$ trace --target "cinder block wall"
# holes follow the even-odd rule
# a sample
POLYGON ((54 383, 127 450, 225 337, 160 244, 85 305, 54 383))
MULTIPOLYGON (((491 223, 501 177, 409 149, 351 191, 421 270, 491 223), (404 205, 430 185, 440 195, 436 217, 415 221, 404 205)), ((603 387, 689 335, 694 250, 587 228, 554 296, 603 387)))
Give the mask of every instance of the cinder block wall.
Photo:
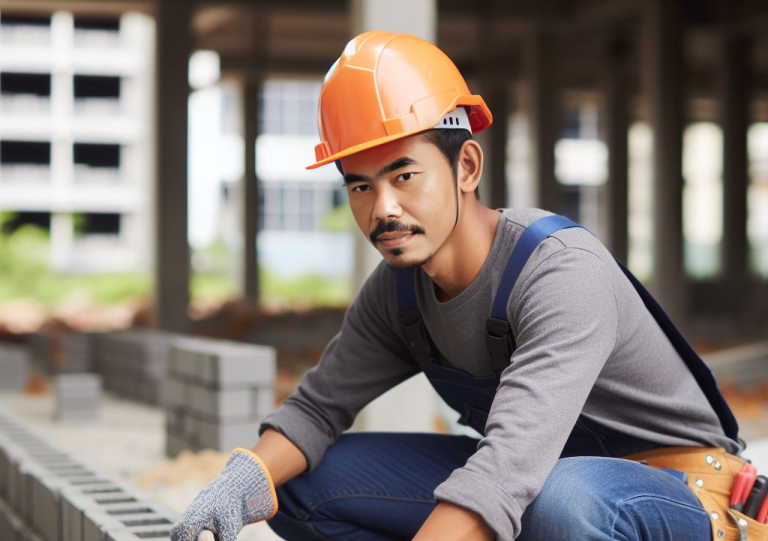
POLYGON ((167 454, 174 457, 182 450, 211 449, 227 452, 235 447, 253 447, 258 437, 257 431, 262 420, 275 409, 276 351, 270 347, 200 338, 184 338, 174 342, 170 349, 168 371, 163 398, 167 413, 167 454))
POLYGON ((168 541, 171 527, 179 518, 178 514, 153 501, 134 487, 96 471, 83 461, 49 441, 6 412, 0 411, 0 539, 11 541, 138 541, 142 540, 168 541))

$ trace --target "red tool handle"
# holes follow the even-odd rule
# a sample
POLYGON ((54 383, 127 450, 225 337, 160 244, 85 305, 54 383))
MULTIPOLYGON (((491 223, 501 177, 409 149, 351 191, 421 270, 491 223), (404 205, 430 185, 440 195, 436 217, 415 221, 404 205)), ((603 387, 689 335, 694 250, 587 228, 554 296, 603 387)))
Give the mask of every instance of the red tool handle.
POLYGON ((749 496, 757 477, 757 470, 755 466, 749 463, 745 463, 740 471, 735 477, 731 492, 731 496, 729 506, 740 511, 749 496))
POLYGON ((768 517, 768 497, 765 497, 757 514, 756 519, 760 524, 765 524, 768 517))

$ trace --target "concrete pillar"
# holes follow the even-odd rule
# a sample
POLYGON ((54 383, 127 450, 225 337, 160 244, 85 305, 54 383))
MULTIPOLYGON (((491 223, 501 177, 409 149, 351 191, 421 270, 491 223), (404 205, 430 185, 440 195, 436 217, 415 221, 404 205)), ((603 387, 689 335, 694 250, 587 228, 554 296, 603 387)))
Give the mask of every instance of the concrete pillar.
POLYGON ((645 91, 648 105, 650 125, 653 133, 653 279, 650 285, 652 292, 674 321, 681 322, 685 314, 686 292, 683 264, 682 198, 683 190, 682 159, 683 101, 682 69, 683 65, 683 35, 681 7, 679 3, 665 0, 650 0, 644 4, 642 47, 645 91))
POLYGON ((67 272, 69 268, 72 246, 74 242, 74 226, 72 213, 67 212, 65 213, 52 213, 50 227, 50 260, 52 268, 57 272, 67 272))
POLYGON ((627 43, 621 39, 615 39, 606 44, 606 78, 604 82, 605 106, 605 121, 604 126, 605 140, 608 147, 608 178, 605 186, 606 194, 607 222, 606 233, 608 247, 616 258, 626 263, 628 258, 628 179, 629 157, 628 136, 630 120, 629 115, 629 100, 626 77, 624 70, 627 58, 627 43))
POLYGON ((503 79, 495 78, 486 83, 483 96, 493 115, 493 124, 488 128, 483 148, 487 149, 482 182, 481 200, 486 205, 492 208, 502 208, 507 207, 506 170, 507 161, 508 121, 510 109, 510 99, 507 85, 503 79))
POLYGON ((256 175, 256 142, 259 124, 258 115, 258 107, 261 78, 249 74, 242 86, 243 112, 243 135, 245 147, 244 157, 245 161, 242 191, 242 197, 241 224, 243 236, 242 257, 240 264, 240 290, 242 296, 257 305, 260 297, 259 285, 257 241, 259 216, 258 185, 258 179, 256 175))
MULTIPOLYGON (((382 30, 409 33, 426 40, 435 43, 437 36, 436 30, 437 18, 436 0, 394 0, 386 2, 378 2, 374 0, 351 0, 352 37, 364 32, 374 30, 382 30), (407 12, 407 17, 403 16, 407 12)), ((365 281, 382 259, 380 254, 368 241, 366 237, 356 232, 355 237, 355 247, 353 279, 353 294, 359 291, 365 281)))
POLYGON ((156 322, 159 329, 176 332, 185 332, 189 325, 187 310, 189 300, 190 258, 188 240, 187 134, 188 130, 188 63, 191 50, 190 18, 191 10, 189 3, 182 0, 157 0, 156 5, 156 41, 157 45, 156 80, 156 168, 155 211, 156 237, 155 272, 155 300, 156 322))
MULTIPOLYGON (((385 430, 427 432, 434 430, 437 413, 437 399, 431 386, 424 376, 420 374, 397 386, 375 400, 360 412, 351 430, 381 431, 385 430)), ((437 13, 436 0, 392 0, 385 2, 374 0, 352 0, 353 36, 363 32, 376 29, 397 32, 407 32, 434 43, 436 39, 436 29, 437 13)), ((381 259, 379 252, 372 247, 361 232, 355 231, 355 254, 354 289, 358 290, 381 259)))
POLYGON ((533 178, 536 184, 536 206, 557 213, 562 212, 562 190, 556 179, 554 148, 559 136, 561 121, 561 112, 556 73, 557 56, 553 51, 552 37, 540 29, 533 29, 525 38, 523 46, 523 62, 524 78, 527 84, 527 98, 529 123, 531 140, 531 169, 533 178))
POLYGON ((747 275, 747 209, 748 167, 747 132, 749 126, 750 84, 749 80, 751 44, 747 38, 732 38, 726 40, 723 48, 722 67, 721 111, 723 134, 723 215, 722 266, 724 279, 740 288, 747 275))

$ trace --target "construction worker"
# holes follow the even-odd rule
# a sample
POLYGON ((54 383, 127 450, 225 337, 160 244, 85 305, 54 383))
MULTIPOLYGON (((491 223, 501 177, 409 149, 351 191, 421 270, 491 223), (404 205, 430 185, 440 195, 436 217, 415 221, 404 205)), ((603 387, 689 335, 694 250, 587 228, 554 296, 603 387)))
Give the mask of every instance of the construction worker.
POLYGON ((191 541, 211 530, 223 541, 233 541, 243 525, 264 519, 285 540, 451 541, 456 540, 595 540, 696 541, 733 536, 738 527, 704 501, 705 486, 742 462, 738 427, 710 372, 648 294, 591 233, 564 218, 536 209, 489 209, 476 198, 483 170, 483 151, 472 135, 492 124, 491 114, 480 95, 472 95, 457 68, 438 48, 413 36, 376 31, 353 38, 326 77, 319 102, 320 137, 315 167, 334 162, 342 173, 356 223, 384 258, 347 311, 340 333, 329 343, 318 365, 305 374, 297 391, 263 422, 255 449, 235 449, 222 474, 200 493, 171 533, 173 541, 191 541), (423 371, 437 392, 481 437, 416 433, 345 433, 363 407, 386 390, 423 371), (693 458, 675 471, 659 469, 671 448, 693 458), (620 457, 648 455, 648 465, 620 457))

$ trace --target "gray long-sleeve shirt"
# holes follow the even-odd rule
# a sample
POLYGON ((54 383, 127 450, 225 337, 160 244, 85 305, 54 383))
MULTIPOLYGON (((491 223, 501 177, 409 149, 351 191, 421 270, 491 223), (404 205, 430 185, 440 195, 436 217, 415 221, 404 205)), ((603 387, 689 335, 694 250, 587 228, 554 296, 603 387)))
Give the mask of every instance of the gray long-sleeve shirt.
MULTIPOLYGON (((490 366, 484 339, 484 329, 503 270, 518 239, 528 224, 549 213, 536 209, 503 209, 492 248, 479 274, 463 293, 443 304, 437 300, 432 280, 419 268, 417 272, 417 302, 427 329, 439 351, 452 365, 478 376, 492 374, 494 369, 503 369, 484 434, 474 455, 434 491, 436 499, 450 502, 479 513, 502 541, 511 541, 519 535, 521 514, 539 492, 555 464, 580 412, 608 427, 662 445, 715 446, 737 454, 741 448, 724 434, 718 419, 699 386, 607 249, 590 233, 577 227, 556 232, 536 249, 525 266, 507 302, 507 315, 518 346, 506 367, 490 366)), ((352 423, 358 411, 376 397, 420 370, 408 351, 398 323, 394 275, 383 262, 369 278, 347 312, 340 332, 331 340, 318 365, 305 374, 296 392, 262 423, 260 433, 270 426, 287 436, 306 456, 310 471, 316 467, 327 447, 352 423)))

